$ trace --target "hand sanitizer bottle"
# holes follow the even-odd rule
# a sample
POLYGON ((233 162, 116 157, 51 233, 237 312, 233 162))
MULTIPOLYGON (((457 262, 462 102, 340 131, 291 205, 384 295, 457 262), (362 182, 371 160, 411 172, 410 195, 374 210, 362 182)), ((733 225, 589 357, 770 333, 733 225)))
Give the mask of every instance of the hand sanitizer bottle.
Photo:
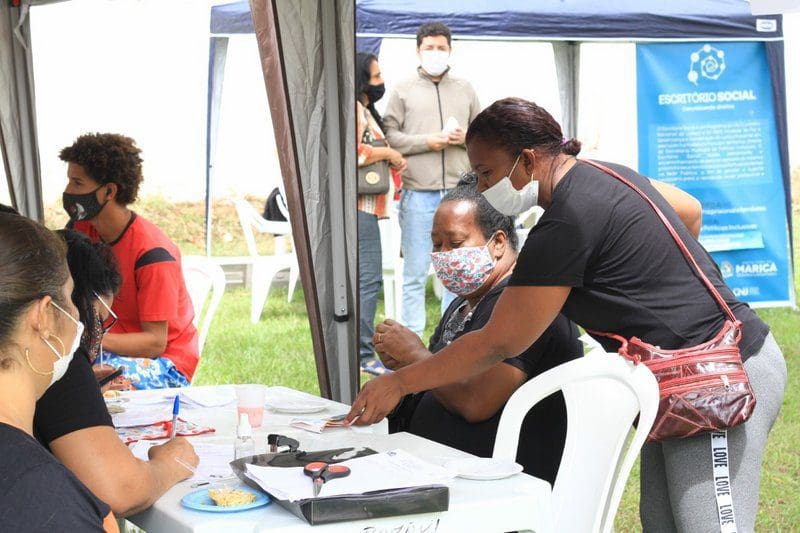
POLYGON ((255 443, 252 437, 252 431, 247 414, 241 412, 237 431, 237 435, 234 446, 234 455, 235 459, 252 456, 255 455, 255 443))

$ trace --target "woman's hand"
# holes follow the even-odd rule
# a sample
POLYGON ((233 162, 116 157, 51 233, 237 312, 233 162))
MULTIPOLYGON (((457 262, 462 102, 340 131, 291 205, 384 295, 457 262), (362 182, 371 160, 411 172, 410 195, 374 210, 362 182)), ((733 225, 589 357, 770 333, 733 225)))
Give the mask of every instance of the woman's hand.
POLYGON ((385 365, 392 370, 406 366, 425 358, 422 354, 428 352, 422 340, 413 332, 392 319, 388 319, 377 326, 373 338, 375 348, 385 365))
POLYGON ((395 373, 388 373, 372 379, 366 383, 354 402, 345 420, 348 423, 354 423, 358 425, 369 425, 380 421, 388 415, 405 395, 399 376, 395 373))
POLYGON ((404 172, 407 167, 407 163, 405 159, 399 151, 391 149, 391 153, 388 159, 390 166, 391 166, 400 172, 404 172))
POLYGON ((179 463, 176 458, 193 467, 196 468, 199 462, 199 458, 195 452, 193 447, 188 440, 182 437, 177 437, 168 441, 163 444, 151 447, 148 451, 148 455, 151 461, 163 462, 168 471, 175 472, 175 480, 178 481, 191 477, 193 472, 179 463))

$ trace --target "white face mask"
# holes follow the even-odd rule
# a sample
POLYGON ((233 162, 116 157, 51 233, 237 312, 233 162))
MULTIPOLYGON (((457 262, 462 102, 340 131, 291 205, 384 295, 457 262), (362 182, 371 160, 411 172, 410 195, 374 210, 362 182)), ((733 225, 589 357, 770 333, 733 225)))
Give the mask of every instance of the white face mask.
POLYGON ((438 76, 444 73, 448 67, 449 52, 438 50, 424 50, 420 52, 421 66, 425 72, 432 76, 438 76))
POLYGON ((47 339, 42 339, 56 356, 57 358, 53 365, 51 380, 48 387, 52 385, 64 376, 71 362, 76 351, 79 347, 84 328, 83 323, 77 320, 55 303, 51 301, 50 303, 60 311, 66 315, 70 320, 76 324, 76 333, 69 351, 62 355, 58 351, 47 339))
POLYGON ((515 161, 508 175, 503 178, 493 186, 482 193, 491 206, 504 215, 509 216, 515 216, 537 205, 538 199, 539 182, 533 179, 520 190, 516 189, 510 179, 520 158, 521 153, 515 161))

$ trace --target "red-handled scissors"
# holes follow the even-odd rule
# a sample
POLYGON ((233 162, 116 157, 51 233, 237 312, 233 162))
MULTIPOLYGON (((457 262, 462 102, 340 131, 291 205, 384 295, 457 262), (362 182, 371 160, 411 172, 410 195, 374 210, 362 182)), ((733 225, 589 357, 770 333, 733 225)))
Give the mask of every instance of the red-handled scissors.
POLYGON ((331 465, 325 462, 314 462, 307 464, 304 468, 304 474, 312 478, 314 499, 318 496, 324 483, 332 479, 345 477, 349 476, 351 471, 347 466, 335 464, 331 465))

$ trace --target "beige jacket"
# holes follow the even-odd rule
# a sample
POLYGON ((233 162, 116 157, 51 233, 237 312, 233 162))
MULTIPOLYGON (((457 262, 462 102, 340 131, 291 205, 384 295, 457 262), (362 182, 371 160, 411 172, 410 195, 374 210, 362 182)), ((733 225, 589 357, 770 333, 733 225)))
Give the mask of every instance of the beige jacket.
POLYGON ((424 191, 454 188, 462 174, 470 169, 465 146, 450 146, 441 151, 429 151, 426 140, 428 135, 441 132, 450 116, 455 117, 460 127, 465 130, 481 109, 477 95, 468 81, 454 77, 447 71, 439 83, 435 84, 419 67, 417 75, 398 84, 391 94, 383 117, 385 134, 390 145, 405 156, 408 166, 402 177, 402 187, 409 190, 424 191))

